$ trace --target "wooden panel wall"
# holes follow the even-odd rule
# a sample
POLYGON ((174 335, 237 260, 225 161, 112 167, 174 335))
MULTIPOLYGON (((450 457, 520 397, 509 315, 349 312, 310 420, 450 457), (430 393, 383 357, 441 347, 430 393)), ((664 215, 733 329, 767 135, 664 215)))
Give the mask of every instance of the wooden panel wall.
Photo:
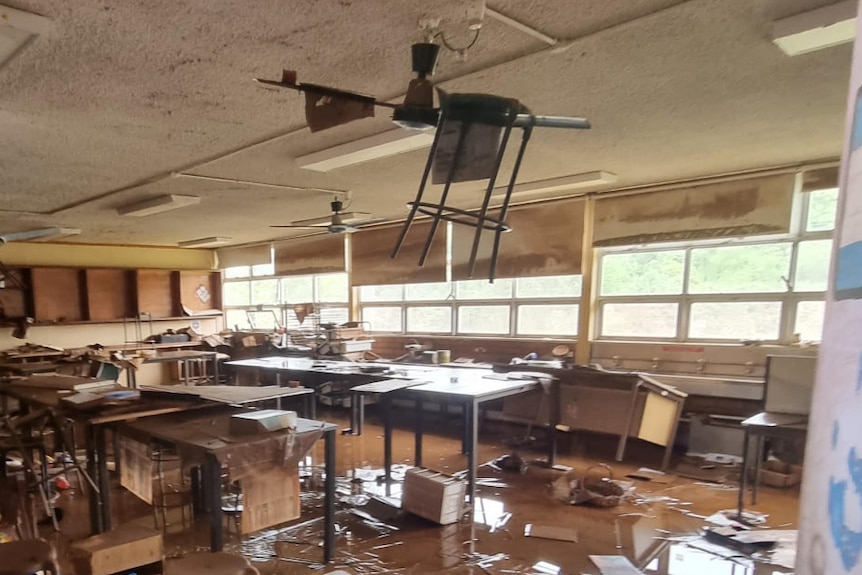
POLYGON ((84 319, 83 315, 81 270, 70 268, 33 268, 31 272, 34 311, 36 320, 52 322, 59 321, 76 321, 84 319))
POLYGON ((179 316, 179 310, 175 310, 174 301, 174 289, 172 279, 172 272, 163 270, 137 270, 137 309, 140 314, 150 314, 154 318, 179 316))
POLYGON ((115 269, 87 269, 85 273, 86 283, 87 319, 95 321, 106 320, 128 317, 133 317, 135 314, 132 285, 133 277, 132 273, 127 270, 115 269))

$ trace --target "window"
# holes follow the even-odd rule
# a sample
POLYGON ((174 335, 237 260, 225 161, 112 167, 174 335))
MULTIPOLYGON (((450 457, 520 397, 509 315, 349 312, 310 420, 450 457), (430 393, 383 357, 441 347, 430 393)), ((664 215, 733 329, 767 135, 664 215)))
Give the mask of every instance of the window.
POLYGON ((273 263, 250 266, 241 266, 224 269, 223 296, 226 324, 229 328, 250 329, 270 331, 285 327, 289 330, 313 328, 322 323, 343 323, 349 320, 348 300, 349 292, 347 274, 341 273, 300 276, 275 276, 273 263), (308 303, 314 304, 313 313, 301 321, 293 306, 308 303))
POLYGON ((570 338, 577 335, 581 286, 581 275, 499 279, 492 284, 485 280, 470 280, 451 282, 406 284, 402 286, 364 286, 359 289, 359 302, 363 321, 369 321, 371 331, 396 332, 407 334, 484 335, 518 337, 549 337, 570 338))
POLYGON ((598 254, 597 324, 599 337, 606 338, 690 341, 728 341, 755 340, 789 344, 797 336, 804 341, 818 341, 822 330, 824 300, 832 248, 831 232, 834 227, 837 189, 825 189, 801 193, 802 202, 794 228, 799 230, 776 239, 764 238, 745 238, 730 240, 707 240, 660 247, 603 249, 598 254))

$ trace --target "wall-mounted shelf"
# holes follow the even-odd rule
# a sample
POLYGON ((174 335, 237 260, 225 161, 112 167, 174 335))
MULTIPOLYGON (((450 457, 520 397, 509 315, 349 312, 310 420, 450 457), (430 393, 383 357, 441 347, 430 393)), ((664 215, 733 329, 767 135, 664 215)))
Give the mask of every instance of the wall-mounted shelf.
POLYGON ((0 305, 5 306, 7 317, 15 317, 11 313, 20 313, 20 317, 33 317, 36 326, 112 323, 141 320, 146 321, 186 320, 192 317, 202 318, 219 316, 211 313, 194 314, 214 310, 221 310, 221 273, 216 271, 180 271, 147 269, 135 270, 99 268, 85 269, 52 267, 48 268, 25 268, 16 270, 29 290, 0 290, 0 305))

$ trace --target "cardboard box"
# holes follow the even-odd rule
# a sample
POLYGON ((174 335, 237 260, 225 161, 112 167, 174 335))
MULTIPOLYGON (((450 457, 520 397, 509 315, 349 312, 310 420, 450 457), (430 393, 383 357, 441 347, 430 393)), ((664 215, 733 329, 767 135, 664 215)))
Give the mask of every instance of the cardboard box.
POLYGON ((802 466, 792 464, 788 464, 777 460, 768 460, 762 464, 760 472, 760 484, 773 487, 784 488, 797 485, 801 482, 802 476, 802 466))
POLYGON ((162 534, 152 529, 132 524, 127 524, 108 532, 72 543, 69 550, 71 560, 77 575, 111 575, 131 569, 163 562, 164 556, 162 534))
POLYGON ((241 515, 241 529, 243 533, 250 533, 300 518, 301 506, 299 478, 298 467, 288 468, 276 467, 267 471, 261 472, 241 481, 243 496, 243 511, 241 515))
POLYGON ((414 514, 442 525, 446 525, 457 522, 461 516, 466 492, 466 482, 444 474, 421 468, 414 468, 407 471, 404 482, 402 500, 402 508, 414 514))

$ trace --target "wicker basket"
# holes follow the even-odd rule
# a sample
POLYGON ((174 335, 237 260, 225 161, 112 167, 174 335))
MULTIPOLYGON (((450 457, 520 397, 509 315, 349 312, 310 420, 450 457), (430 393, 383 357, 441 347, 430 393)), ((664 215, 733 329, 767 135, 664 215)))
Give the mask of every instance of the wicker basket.
POLYGON ((581 491, 591 496, 583 502, 600 507, 613 507, 618 506, 621 502, 625 493, 623 487, 613 481, 613 473, 611 467, 605 464, 597 464, 587 468, 581 481, 581 491))

